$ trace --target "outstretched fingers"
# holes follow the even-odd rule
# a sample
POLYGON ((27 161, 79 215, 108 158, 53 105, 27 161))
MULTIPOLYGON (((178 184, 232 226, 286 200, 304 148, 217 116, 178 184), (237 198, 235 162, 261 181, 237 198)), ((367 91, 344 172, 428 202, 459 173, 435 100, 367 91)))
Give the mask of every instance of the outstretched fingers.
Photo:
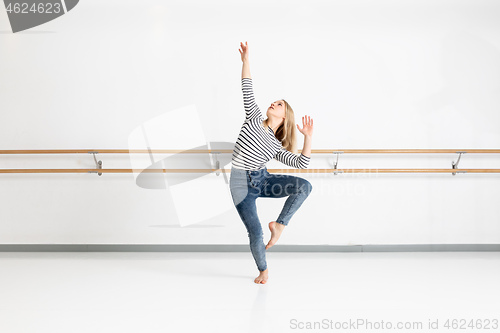
POLYGON ((302 117, 303 122, 303 126, 313 126, 313 123, 311 117, 306 115, 307 116, 302 117))

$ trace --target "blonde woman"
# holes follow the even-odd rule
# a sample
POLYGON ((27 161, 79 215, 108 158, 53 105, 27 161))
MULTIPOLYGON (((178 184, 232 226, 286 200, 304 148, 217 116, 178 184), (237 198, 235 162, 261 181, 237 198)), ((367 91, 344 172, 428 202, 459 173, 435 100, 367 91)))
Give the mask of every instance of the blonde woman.
POLYGON ((267 118, 263 117, 259 108, 255 102, 249 66, 249 48, 247 42, 240 44, 240 51, 242 62, 242 85, 243 99, 246 118, 242 126, 232 154, 232 165, 230 179, 230 188, 233 201, 238 212, 247 230, 249 238, 251 251, 260 274, 253 282, 264 285, 268 279, 268 271, 265 251, 274 245, 291 218, 311 192, 312 186, 308 181, 302 178, 289 175, 270 174, 264 164, 273 158, 287 165, 297 168, 307 168, 310 162, 311 144, 313 129, 313 121, 309 116, 302 117, 303 128, 296 125, 299 132, 304 135, 304 145, 301 154, 297 154, 296 141, 295 122, 293 110, 287 102, 282 99, 271 103, 266 112, 267 118), (270 221, 269 226, 272 236, 266 246, 263 242, 263 232, 256 208, 256 201, 257 197, 274 198, 288 197, 281 212, 276 221, 270 221))

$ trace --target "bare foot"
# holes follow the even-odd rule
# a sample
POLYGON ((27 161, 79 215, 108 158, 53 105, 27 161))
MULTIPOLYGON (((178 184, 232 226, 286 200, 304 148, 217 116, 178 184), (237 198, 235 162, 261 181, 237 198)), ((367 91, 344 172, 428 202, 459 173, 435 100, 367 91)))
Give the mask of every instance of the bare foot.
POLYGON ((267 282, 268 278, 268 269, 265 270, 260 272, 259 276, 254 280, 255 283, 260 284, 265 284, 267 282))
POLYGON ((271 238, 267 245, 266 246, 266 250, 273 246, 276 243, 285 227, 283 224, 273 221, 269 223, 269 228, 271 232, 271 238))

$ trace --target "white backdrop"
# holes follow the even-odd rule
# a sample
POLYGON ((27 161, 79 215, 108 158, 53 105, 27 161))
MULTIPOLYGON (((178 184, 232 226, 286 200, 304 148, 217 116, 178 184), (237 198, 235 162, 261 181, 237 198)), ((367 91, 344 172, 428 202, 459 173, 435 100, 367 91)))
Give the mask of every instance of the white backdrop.
MULTIPOLYGON (((69 14, 32 29, 12 34, 5 10, 0 10, 0 124, 1 149, 130 149, 134 148, 191 149, 213 142, 235 142, 244 119, 239 43, 247 41, 250 47, 250 66, 257 103, 264 112, 270 102, 284 97, 295 110, 297 124, 306 113, 314 119, 313 149, 437 149, 500 148, 500 20, 500 2, 492 0, 344 1, 166 1, 82 0, 69 14)), ((140 187, 135 174, 0 174, 0 244, 248 244, 248 235, 230 199, 229 189, 222 175, 161 175, 152 180, 159 188, 140 187)), ((500 177, 496 174, 295 174, 312 182, 313 192, 292 219, 279 244, 500 244, 500 177)), ((342 154, 338 168, 449 168, 459 155, 407 154, 366 155, 342 154)), ((210 168, 209 157, 187 154, 182 156, 154 155, 99 154, 105 168, 186 167, 210 168)), ((94 168, 93 155, 0 155, 0 168, 94 168)), ((270 236, 267 223, 278 218, 284 199, 258 199, 257 203, 266 238, 270 236)), ((500 168, 499 155, 466 154, 461 157, 459 168, 500 168)), ((310 168, 330 168, 335 159, 334 155, 312 155, 310 168)), ((276 161, 270 161, 267 168, 289 168, 276 161)), ((299 149, 304 140, 299 132, 299 149)))

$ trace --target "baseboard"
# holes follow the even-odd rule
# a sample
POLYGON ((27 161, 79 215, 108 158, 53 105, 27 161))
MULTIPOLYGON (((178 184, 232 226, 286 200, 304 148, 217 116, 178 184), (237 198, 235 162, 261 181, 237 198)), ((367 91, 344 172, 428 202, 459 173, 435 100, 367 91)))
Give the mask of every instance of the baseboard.
MULTIPOLYGON (((0 244, 0 252, 250 252, 249 245, 237 244, 129 244, 0 244)), ((277 245, 266 251, 271 252, 430 252, 453 251, 473 252, 480 251, 500 251, 500 244, 404 244, 352 245, 277 245)))

